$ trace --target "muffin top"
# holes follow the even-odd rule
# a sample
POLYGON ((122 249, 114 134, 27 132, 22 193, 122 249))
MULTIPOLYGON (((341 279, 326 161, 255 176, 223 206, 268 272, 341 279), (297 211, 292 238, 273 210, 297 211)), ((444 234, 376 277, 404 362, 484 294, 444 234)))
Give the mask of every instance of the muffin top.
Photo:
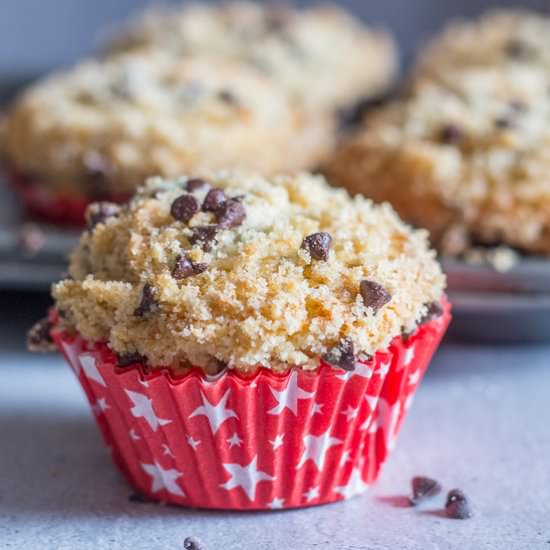
POLYGON ((310 106, 326 108, 342 107, 363 97, 381 92, 390 84, 396 71, 396 50, 391 35, 379 29, 369 29, 349 14, 335 6, 324 5, 301 10, 252 2, 231 2, 217 5, 193 4, 177 8, 150 11, 129 25, 110 45, 110 52, 149 48, 159 48, 179 56, 205 53, 234 59, 252 66, 275 81, 277 85, 310 106))
POLYGON ((168 180, 153 178, 122 208, 106 202, 92 205, 88 212, 89 225, 70 261, 70 277, 53 286, 53 295, 64 326, 93 341, 106 341, 120 356, 144 356, 150 365, 179 369, 194 365, 215 373, 221 365, 249 372, 261 366, 281 371, 295 365, 309 370, 318 367, 320 356, 345 369, 358 354, 371 354, 386 347, 394 336, 414 329, 428 311, 428 305, 441 299, 445 280, 422 231, 414 231, 404 224, 388 205, 377 206, 362 197, 351 199, 345 191, 329 187, 322 177, 305 174, 267 178, 249 174, 224 172, 205 180, 184 177, 168 180))
POLYGON ((431 41, 421 54, 416 72, 434 75, 444 72, 453 67, 511 66, 509 65, 538 66, 550 71, 550 16, 524 10, 501 9, 488 12, 476 20, 459 20, 451 23, 431 41))
POLYGON ((314 166, 332 142, 332 119, 308 115, 291 104, 286 95, 273 87, 269 81, 248 67, 226 61, 192 57, 177 59, 158 51, 124 54, 105 61, 88 60, 67 72, 54 75, 33 86, 14 104, 3 125, 1 148, 4 160, 19 171, 67 192, 81 193, 89 188, 91 197, 98 191, 110 191, 120 194, 131 193, 147 176, 160 174, 170 176, 190 171, 199 173, 237 167, 268 173, 314 166))
POLYGON ((332 160, 327 171, 333 180, 354 192, 361 192, 379 201, 389 200, 406 221, 430 229, 434 241, 445 254, 460 254, 473 242, 490 245, 505 244, 535 253, 550 253, 550 121, 549 74, 539 68, 517 64, 504 67, 499 66, 450 68, 435 79, 423 78, 413 81, 411 94, 370 115, 361 131, 342 145, 332 160))

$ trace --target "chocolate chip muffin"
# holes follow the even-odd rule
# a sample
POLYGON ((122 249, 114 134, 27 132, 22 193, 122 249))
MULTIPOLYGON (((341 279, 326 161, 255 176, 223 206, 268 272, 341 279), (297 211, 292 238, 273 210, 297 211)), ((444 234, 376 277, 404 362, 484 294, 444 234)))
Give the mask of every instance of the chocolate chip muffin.
POLYGON ((367 27, 337 6, 325 5, 301 10, 250 2, 231 2, 217 5, 193 4, 161 11, 156 10, 143 15, 118 34, 108 49, 109 53, 140 49, 159 48, 179 56, 208 53, 225 59, 230 58, 250 66, 271 79, 275 86, 286 91, 309 107, 330 109, 346 107, 360 99, 381 93, 391 84, 396 72, 397 58, 395 44, 387 31, 367 27))
POLYGON ((460 255, 474 245, 494 246, 506 245, 528 253, 550 255, 550 182, 548 175, 550 168, 550 123, 549 72, 530 65, 513 64, 494 66, 449 68, 435 79, 422 77, 412 82, 410 94, 372 114, 366 121, 364 128, 341 145, 326 169, 332 180, 355 193, 362 193, 378 202, 389 201, 407 222, 430 229, 433 241, 444 254, 460 255))
POLYGON ((255 71, 243 65, 212 59, 190 57, 177 59, 158 50, 120 55, 113 59, 85 61, 69 71, 51 76, 28 89, 13 105, 3 124, 1 154, 4 162, 27 187, 38 189, 39 198, 61 196, 89 201, 100 198, 126 198, 149 175, 171 176, 186 171, 203 174, 223 168, 242 167, 269 173, 316 165, 332 143, 333 118, 311 115, 291 104, 286 95, 275 88, 255 71))
POLYGON ((247 174, 226 172, 204 179, 181 177, 173 179, 151 178, 124 207, 99 202, 88 209, 88 227, 70 261, 70 277, 54 285, 53 292, 62 325, 90 341, 105 342, 121 357, 139 358, 153 366, 165 365, 179 371, 193 365, 215 373, 222 365, 248 373, 261 367, 283 372, 294 366, 316 370, 321 358, 342 369, 353 369, 358 356, 366 357, 386 347, 396 336, 413 331, 439 308, 445 281, 423 230, 412 230, 400 221, 389 205, 377 206, 363 197, 350 198, 346 191, 330 188, 323 178, 306 174, 268 178, 247 174))

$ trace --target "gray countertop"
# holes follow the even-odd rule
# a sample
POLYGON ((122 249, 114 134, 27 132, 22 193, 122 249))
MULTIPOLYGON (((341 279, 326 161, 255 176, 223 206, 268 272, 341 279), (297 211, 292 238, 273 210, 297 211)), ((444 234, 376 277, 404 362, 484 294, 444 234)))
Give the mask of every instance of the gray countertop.
POLYGON ((285 550, 322 548, 358 550, 407 549, 550 549, 550 346, 512 347, 475 347, 447 342, 438 353, 420 389, 395 450, 377 484, 366 495, 347 502, 303 510, 272 513, 220 513, 130 502, 127 498, 132 492, 111 464, 74 375, 58 356, 32 356, 21 349, 22 328, 46 301, 42 296, 32 301, 6 293, 0 323, 0 548, 37 549, 108 549, 157 550, 183 549, 183 539, 191 534, 203 541, 206 550, 247 549, 285 550), (475 517, 467 521, 449 520, 442 516, 443 496, 420 509, 405 506, 411 476, 420 474, 436 477, 446 489, 463 488, 475 506, 475 517), (19 305, 19 323, 5 317, 19 305))

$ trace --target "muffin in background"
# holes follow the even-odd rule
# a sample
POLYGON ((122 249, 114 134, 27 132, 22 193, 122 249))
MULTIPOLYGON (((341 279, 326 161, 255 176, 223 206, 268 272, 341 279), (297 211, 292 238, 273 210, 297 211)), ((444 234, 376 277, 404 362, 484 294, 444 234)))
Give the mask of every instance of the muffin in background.
POLYGON ((162 9, 154 9, 131 21, 126 28, 115 30, 113 39, 106 49, 109 55, 122 51, 157 48, 179 57, 198 54, 206 54, 237 61, 250 66, 272 80, 274 86, 283 90, 308 108, 322 111, 349 108, 362 99, 379 95, 390 87, 397 73, 397 54, 395 42, 389 32, 379 28, 368 27, 338 6, 325 4, 302 9, 251 2, 236 2, 209 4, 197 3, 162 9))
POLYGON ((151 498, 189 506, 234 509, 266 509, 314 505, 350 497, 365 490, 375 479, 392 446, 416 388, 449 322, 449 306, 443 293, 445 279, 428 245, 426 231, 410 230, 388 206, 375 206, 371 201, 328 186, 322 178, 304 174, 267 178, 240 172, 223 172, 209 178, 150 179, 125 206, 98 203, 88 208, 88 227, 71 259, 70 276, 52 287, 57 309, 50 315, 51 331, 41 326, 33 334, 51 335, 81 381, 115 461, 136 489, 151 498))
POLYGON ((121 55, 110 59, 85 61, 69 71, 53 75, 29 88, 13 105, 4 119, 0 155, 23 199, 34 213, 57 221, 82 222, 86 205, 93 200, 125 200, 145 178, 157 174, 172 176, 186 171, 203 174, 228 167, 244 167, 267 174, 315 166, 331 147, 334 134, 334 118, 319 114, 311 115, 293 105, 286 96, 255 71, 243 65, 214 59, 192 57, 175 59, 159 50, 121 55))

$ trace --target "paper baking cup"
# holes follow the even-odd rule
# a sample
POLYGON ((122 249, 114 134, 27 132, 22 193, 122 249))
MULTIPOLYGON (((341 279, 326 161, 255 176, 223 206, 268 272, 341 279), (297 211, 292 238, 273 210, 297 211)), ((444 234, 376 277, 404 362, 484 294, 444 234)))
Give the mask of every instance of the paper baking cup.
POLYGON ((5 171, 6 178, 30 217, 37 220, 67 226, 81 227, 85 225, 85 213, 89 203, 101 200, 122 203, 127 200, 129 196, 115 196, 107 195, 88 200, 84 197, 62 194, 51 190, 45 185, 12 171, 5 171))
POLYGON ((252 377, 246 378, 229 369, 216 377, 205 376, 199 368, 177 379, 165 368, 148 373, 137 363, 125 368, 117 367, 117 357, 103 344, 91 344, 80 337, 53 330, 54 339, 83 386, 100 429, 116 463, 134 488, 148 498, 184 506, 239 510, 291 508, 322 504, 348 498, 363 492, 374 482, 395 442, 401 424, 420 380, 450 320, 449 305, 445 303, 445 312, 441 317, 423 325, 405 341, 400 337, 369 361, 359 361, 354 371, 348 372, 323 364, 313 373, 295 369, 281 376, 263 368, 252 377))

